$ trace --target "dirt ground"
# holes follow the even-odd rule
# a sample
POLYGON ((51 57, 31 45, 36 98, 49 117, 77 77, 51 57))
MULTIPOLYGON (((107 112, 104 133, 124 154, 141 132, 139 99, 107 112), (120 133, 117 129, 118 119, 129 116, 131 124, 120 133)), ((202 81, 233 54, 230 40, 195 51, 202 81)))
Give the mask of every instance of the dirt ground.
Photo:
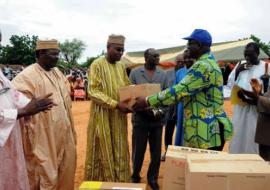
MULTIPOLYGON (((78 188, 82 182, 84 178, 84 174, 85 156, 86 149, 87 127, 89 118, 89 114, 90 104, 88 101, 76 101, 78 102, 73 102, 73 110, 72 108, 77 134, 77 166, 75 180, 75 188, 78 188)), ((149 164, 150 158, 149 150, 147 147, 147 149, 143 166, 141 174, 143 183, 147 183, 146 177, 147 169, 149 164)), ((230 117, 231 117, 232 113, 232 110, 231 105, 229 101, 225 101, 225 110, 230 117)), ((162 187, 162 183, 164 167, 164 162, 161 163, 159 178, 158 183, 159 181, 160 187, 162 187)), ((130 148, 131 151, 131 132, 132 130, 130 120, 131 115, 129 114, 128 118, 129 120, 129 126, 128 124, 129 132, 128 136, 130 148)), ((164 151, 164 142, 163 144, 163 153, 164 151)), ((150 190, 149 186, 148 189, 150 190)))

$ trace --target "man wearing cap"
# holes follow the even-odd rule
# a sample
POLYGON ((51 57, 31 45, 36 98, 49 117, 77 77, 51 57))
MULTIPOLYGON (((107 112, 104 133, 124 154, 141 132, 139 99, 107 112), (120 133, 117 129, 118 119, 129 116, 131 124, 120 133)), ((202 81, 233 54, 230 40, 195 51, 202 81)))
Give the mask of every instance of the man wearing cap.
MULTIPOLYGON (((16 90, 9 80, 5 77, 0 68, 0 189, 7 190, 12 189, 29 190, 29 184, 22 143, 21 134, 21 129, 19 125, 18 119, 31 116, 41 111, 45 111, 51 109, 54 104, 52 100, 48 97, 52 95, 51 93, 39 98, 27 99, 23 94, 16 90)), ((1 36, 1 30, 0 32, 0 38, 1 36)), ((1 44, 1 37, 0 42, 1 44)))
MULTIPOLYGON (((241 90, 239 96, 244 102, 248 102, 245 106, 241 105, 234 105, 233 109, 233 113, 232 122, 234 126, 235 134, 231 141, 230 140, 229 152, 238 154, 242 153, 251 154, 259 154, 259 145, 254 140, 255 136, 258 117, 259 113, 256 105, 252 102, 250 102, 245 98, 246 96, 241 95, 243 90, 241 90)), ((258 58, 260 53, 260 48, 258 44, 254 42, 249 42, 246 46, 244 50, 244 54, 245 60, 238 63, 235 68, 230 74, 227 86, 231 89, 236 85, 244 89, 245 90, 252 91, 252 85, 249 83, 251 79, 256 79, 263 83, 262 78, 265 74, 269 76, 270 72, 268 69, 268 64, 258 58)), ((263 88, 260 92, 264 92, 263 88)), ((266 87, 265 91, 268 89, 266 87)), ((268 84, 265 86, 268 87, 268 84)))
POLYGON ((22 130, 24 151, 26 160, 30 185, 31 190, 41 189, 50 190, 58 190, 62 189, 69 190, 74 190, 74 178, 76 166, 76 149, 75 145, 76 137, 71 110, 71 101, 68 89, 68 82, 64 75, 55 67, 58 60, 59 52, 59 46, 57 40, 50 40, 42 41, 38 40, 36 46, 37 63, 30 65, 14 78, 13 83, 17 89, 30 98, 45 94, 49 92, 54 92, 52 97, 57 106, 53 107, 50 111, 33 116, 29 122, 23 122, 22 125, 25 126, 22 130))
MULTIPOLYGON (((179 70, 176 73, 176 78, 174 82, 174 84, 178 84, 186 75, 188 71, 189 68, 194 64, 195 60, 191 58, 190 58, 188 49, 187 51, 186 49, 181 56, 181 53, 180 56, 177 56, 176 61, 182 61, 183 67, 179 70)), ((183 144, 184 137, 183 132, 184 132, 183 127, 183 118, 184 110, 183 105, 180 101, 177 106, 177 121, 175 137, 175 145, 178 146, 182 146, 183 144)))
POLYGON ((225 141, 231 138, 233 129, 231 123, 223 109, 223 94, 222 90, 223 84, 222 74, 220 69, 213 56, 210 52, 210 48, 212 43, 212 37, 208 31, 201 29, 196 29, 189 37, 183 38, 188 40, 187 47, 190 57, 196 60, 196 61, 188 71, 186 76, 182 79, 180 83, 173 86, 157 94, 147 97, 138 97, 136 103, 133 107, 134 110, 139 110, 149 106, 152 107, 158 107, 164 105, 171 105, 176 103, 179 101, 183 102, 184 110, 184 120, 183 124, 184 128, 184 146, 206 149, 222 150, 225 141))
POLYGON ((130 182, 129 152, 128 150, 127 129, 127 118, 126 113, 131 111, 127 108, 127 104, 119 101, 118 89, 129 84, 130 84, 123 62, 119 62, 124 51, 124 36, 120 35, 110 35, 107 42, 107 54, 95 60, 91 65, 89 75, 89 89, 88 91, 91 102, 90 116, 87 135, 88 134, 86 155, 85 174, 85 179, 94 181, 130 182))

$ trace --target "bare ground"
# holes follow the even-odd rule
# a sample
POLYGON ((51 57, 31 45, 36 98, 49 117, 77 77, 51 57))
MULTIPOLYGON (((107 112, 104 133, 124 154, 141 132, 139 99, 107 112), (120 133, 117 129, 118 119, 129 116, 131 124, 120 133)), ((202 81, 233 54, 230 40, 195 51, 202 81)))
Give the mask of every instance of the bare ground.
MULTIPOLYGON (((76 101, 78 102, 73 102, 73 110, 72 108, 74 118, 77 135, 77 166, 75 180, 75 188, 78 188, 82 182, 84 178, 84 173, 85 157, 86 149, 87 129, 89 117, 89 113, 90 105, 88 101, 76 101)), ((150 159, 149 149, 147 147, 146 155, 145 153, 145 158, 141 174, 143 183, 147 183, 146 175, 150 159)), ((232 113, 232 110, 231 105, 229 101, 225 101, 225 110, 230 117, 231 117, 232 113)), ((162 162, 161 164, 159 178, 158 182, 162 188, 162 183, 164 167, 164 162, 162 162)), ((131 151, 131 132, 132 130, 130 120, 131 115, 130 114, 128 115, 129 125, 128 124, 129 132, 128 137, 129 141, 130 149, 131 151)), ((164 144, 163 146, 163 151, 164 149, 164 144)), ((149 186, 148 189, 150 190, 149 186)), ((227 149, 227 147, 224 148, 227 149)))

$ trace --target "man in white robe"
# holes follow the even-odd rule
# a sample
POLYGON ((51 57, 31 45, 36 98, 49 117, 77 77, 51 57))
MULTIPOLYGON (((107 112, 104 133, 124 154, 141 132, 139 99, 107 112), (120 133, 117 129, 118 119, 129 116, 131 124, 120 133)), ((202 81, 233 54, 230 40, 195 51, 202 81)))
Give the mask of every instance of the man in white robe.
POLYGON ((0 69, 0 190, 29 190, 29 184, 23 151, 20 126, 19 128, 17 119, 26 116, 32 115, 40 111, 50 109, 52 105, 52 100, 46 98, 52 94, 46 96, 45 99, 41 98, 35 98, 31 101, 22 94, 14 89, 10 82, 3 74, 0 69))
MULTIPOLYGON (((234 105, 233 110, 233 114, 232 121, 234 128, 234 136, 230 142, 229 151, 231 153, 259 153, 258 144, 254 142, 257 122, 258 114, 256 106, 250 104, 244 105, 246 106, 240 105, 234 105)), ((265 64, 268 64, 263 61, 258 60, 259 53, 260 51, 259 47, 256 43, 252 42, 246 45, 244 52, 245 61, 241 61, 235 68, 229 76, 227 88, 228 86, 231 90, 235 84, 246 90, 251 91, 253 90, 249 82, 253 77, 261 81, 260 79, 265 73, 269 73, 269 71, 265 70, 265 64)))
MULTIPOLYGON (((29 184, 26 167, 23 151, 20 128, 17 119, 27 116, 33 115, 41 111, 47 110, 51 109, 53 105, 53 101, 47 98, 53 94, 49 94, 42 98, 33 98, 31 101, 18 91, 14 89, 9 80, 5 77, 0 68, 0 190, 29 190, 29 184)), ((2 36, 0 31, 0 41, 1 43, 2 36)))

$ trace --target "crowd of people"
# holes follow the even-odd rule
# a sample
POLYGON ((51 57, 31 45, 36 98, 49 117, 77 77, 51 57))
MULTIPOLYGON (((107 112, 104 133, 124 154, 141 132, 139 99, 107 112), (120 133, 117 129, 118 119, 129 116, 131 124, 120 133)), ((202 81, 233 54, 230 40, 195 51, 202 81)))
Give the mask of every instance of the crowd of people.
POLYGON ((70 96, 72 100, 78 100, 76 99, 87 100, 88 98, 87 92, 88 90, 88 72, 84 70, 78 69, 77 70, 73 69, 72 68, 66 76, 69 82, 69 84, 70 96))
POLYGON ((20 68, 16 68, 15 70, 15 68, 11 68, 10 65, 6 64, 8 65, 5 65, 2 69, 2 71, 5 77, 9 79, 11 81, 14 77, 15 79, 16 75, 20 73, 24 68, 24 66, 20 66, 20 68))
POLYGON ((73 70, 65 76, 56 66, 60 53, 58 41, 54 40, 38 40, 36 46, 36 54, 37 62, 27 67, 11 81, 0 72, 0 173, 0 189, 47 190, 73 190, 76 165, 76 133, 71 108, 72 104, 71 99, 87 96, 91 99, 90 115, 87 132, 87 142, 85 168, 85 180, 94 181, 125 182, 139 183, 141 179, 140 173, 144 160, 147 143, 149 142, 151 158, 147 174, 148 183, 153 190, 159 190, 159 185, 157 181, 159 175, 160 161, 165 160, 167 155, 161 156, 162 129, 165 125, 165 146, 173 144, 172 137, 176 125, 176 132, 175 145, 222 151, 225 142, 231 140, 229 152, 234 153, 259 153, 265 160, 270 161, 270 140, 269 136, 270 104, 269 77, 268 64, 258 59, 259 53, 259 46, 253 42, 246 45, 244 53, 245 60, 238 63, 228 78, 227 89, 239 86, 238 97, 246 106, 235 105, 231 122, 224 110, 223 81, 222 72, 211 51, 212 37, 208 31, 201 29, 195 29, 190 36, 184 38, 187 42, 186 50, 177 56, 175 69, 166 72, 158 68, 160 54, 156 49, 150 48, 144 51, 145 64, 132 70, 128 77, 124 63, 120 61, 124 51, 125 43, 125 37, 121 35, 109 35, 107 43, 107 53, 93 62, 89 70, 89 75, 84 71, 73 70), (118 88, 133 84, 143 84, 145 83, 160 84, 162 91, 147 97, 137 97, 132 108, 128 105, 130 100, 119 101, 118 88), (132 113, 132 142, 131 159, 128 143, 127 113, 132 113), (130 158, 132 161, 132 167, 130 168, 130 158))

